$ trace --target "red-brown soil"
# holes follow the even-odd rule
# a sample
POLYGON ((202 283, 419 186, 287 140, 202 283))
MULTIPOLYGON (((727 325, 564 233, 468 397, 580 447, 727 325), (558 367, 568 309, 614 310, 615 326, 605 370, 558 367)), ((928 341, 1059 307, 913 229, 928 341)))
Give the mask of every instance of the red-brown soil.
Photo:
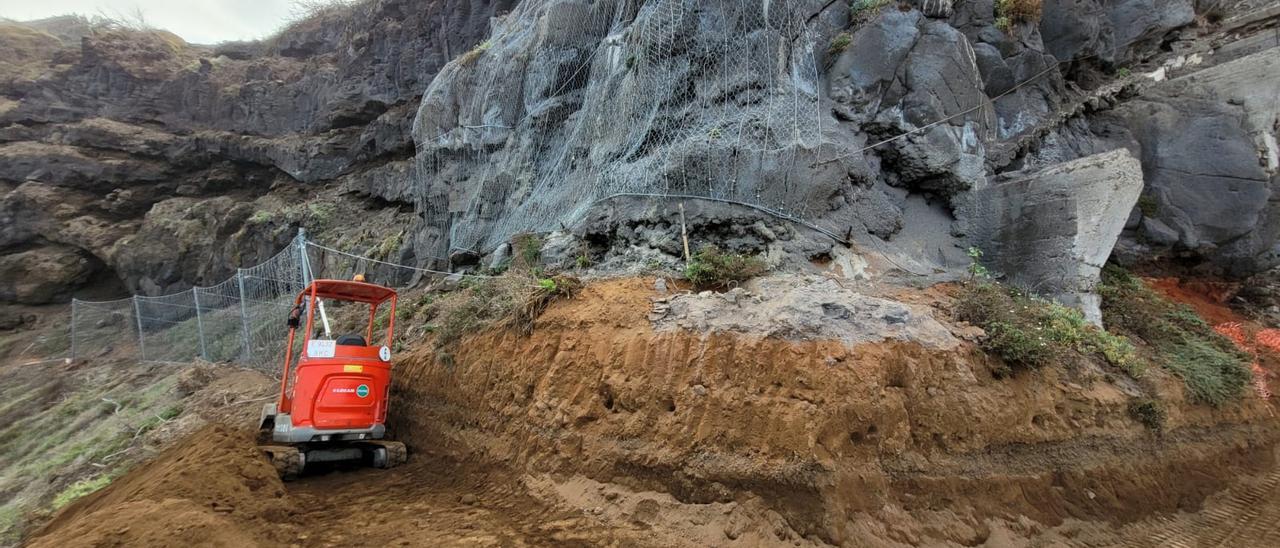
POLYGON ((1145 278, 1146 283, 1155 290, 1169 299, 1192 307, 1205 321, 1211 325, 1243 321, 1242 317, 1233 311, 1227 304, 1238 289, 1238 285, 1222 282, 1187 280, 1175 277, 1161 277, 1159 278, 1145 278))

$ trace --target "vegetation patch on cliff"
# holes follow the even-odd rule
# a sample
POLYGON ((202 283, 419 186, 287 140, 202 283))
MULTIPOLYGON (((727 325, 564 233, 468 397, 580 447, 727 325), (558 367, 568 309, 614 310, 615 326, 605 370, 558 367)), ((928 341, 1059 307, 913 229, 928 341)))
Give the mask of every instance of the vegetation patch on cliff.
POLYGON ((1189 307, 1172 302, 1151 290, 1143 281, 1118 267, 1108 266, 1103 273, 1103 283, 1098 289, 1103 298, 1102 308, 1105 325, 1142 342, 1149 352, 1151 360, 1181 378, 1193 400, 1214 405, 1218 405, 1241 396, 1250 381, 1249 357, 1240 351, 1231 341, 1217 333, 1189 307))
POLYGON ((494 326, 506 326, 525 334, 531 332, 537 319, 550 303, 560 298, 571 298, 582 286, 580 281, 570 276, 558 275, 545 277, 533 272, 513 271, 502 276, 469 278, 462 283, 459 289, 427 304, 424 311, 429 330, 435 334, 435 347, 448 355, 448 349, 467 335, 494 326))
POLYGON ((968 283, 957 300, 956 318, 982 328, 986 333, 982 341, 985 350, 1001 358, 1009 369, 1002 373, 1009 373, 1016 368, 1033 369, 1066 361, 1073 356, 1096 356, 1136 378, 1142 375, 1145 363, 1136 355, 1134 346, 1124 337, 1113 334, 1088 323, 1080 312, 997 282, 982 281, 968 283))
POLYGON ((685 269, 685 277, 698 289, 727 289, 767 272, 767 267, 763 260, 756 256, 725 252, 713 246, 706 246, 693 255, 685 269))

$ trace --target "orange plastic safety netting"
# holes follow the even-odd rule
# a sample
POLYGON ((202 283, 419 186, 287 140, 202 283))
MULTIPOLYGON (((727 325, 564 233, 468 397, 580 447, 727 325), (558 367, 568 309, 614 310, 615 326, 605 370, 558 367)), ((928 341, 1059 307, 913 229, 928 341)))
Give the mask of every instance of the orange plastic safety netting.
POLYGON ((1274 352, 1280 353, 1280 329, 1263 329, 1251 335, 1246 327, 1241 322, 1229 322, 1220 324, 1214 327, 1215 331, 1229 339, 1252 357, 1251 369, 1255 390, 1264 399, 1270 398, 1271 393, 1267 385, 1267 378, 1268 372, 1260 366, 1259 347, 1263 347, 1274 352))

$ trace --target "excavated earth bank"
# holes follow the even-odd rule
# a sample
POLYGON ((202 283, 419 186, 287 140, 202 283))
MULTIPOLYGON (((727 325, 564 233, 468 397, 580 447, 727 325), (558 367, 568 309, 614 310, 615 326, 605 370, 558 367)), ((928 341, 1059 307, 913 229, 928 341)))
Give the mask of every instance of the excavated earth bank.
POLYGON ((991 535, 990 520, 1030 520, 1051 527, 1072 519, 1126 523, 1158 512, 1193 511, 1238 474, 1271 469, 1276 430, 1266 403, 1256 397, 1217 409, 1185 403, 1176 380, 1158 371, 1150 372, 1170 408, 1164 436, 1154 436, 1128 416, 1126 388, 1086 365, 996 380, 984 354, 966 342, 953 351, 904 340, 850 345, 836 341, 753 337, 729 332, 654 329, 648 318, 653 281, 633 279, 594 284, 578 299, 549 308, 530 337, 496 330, 468 340, 444 363, 425 350, 402 362, 397 397, 400 436, 416 448, 447 442, 531 472, 568 474, 637 489, 667 492, 684 503, 724 503, 757 496, 799 536, 828 543, 860 544, 870 536, 899 542, 944 541, 976 545, 991 535))
MULTIPOLYGON (((573 300, 554 302, 527 337, 500 328, 468 337, 444 360, 424 346, 399 360, 393 432, 412 447, 410 464, 394 470, 340 470, 282 484, 255 450, 251 433, 242 427, 209 426, 106 488, 65 508, 29 541, 32 546, 300 546, 475 545, 752 546, 844 544, 856 546, 1271 545, 1280 540, 1276 432, 1269 404, 1253 395, 1218 409, 1184 402, 1179 381, 1155 369, 1148 375, 1169 410, 1164 435, 1153 435, 1127 415, 1131 386, 1090 363, 996 379, 986 356, 967 341, 973 330, 945 318, 946 288, 914 292, 909 305, 835 289, 827 292, 823 308, 851 307, 850 319, 906 323, 894 340, 850 342, 823 336, 845 316, 838 313, 822 329, 792 329, 761 338, 720 322, 717 313, 746 318, 768 309, 780 326, 798 315, 761 289, 779 286, 770 278, 727 295, 659 295, 651 278, 594 282, 573 300)), ((803 294, 827 282, 799 279, 794 292, 803 294)))

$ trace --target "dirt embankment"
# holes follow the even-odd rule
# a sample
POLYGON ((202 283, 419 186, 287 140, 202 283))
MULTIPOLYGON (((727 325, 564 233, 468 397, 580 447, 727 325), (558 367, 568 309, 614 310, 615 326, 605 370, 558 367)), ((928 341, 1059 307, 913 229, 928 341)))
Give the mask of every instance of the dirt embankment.
MULTIPOLYGON (((955 339, 942 346, 903 339, 855 344, 811 337, 799 331, 765 338, 695 326, 673 329, 653 324, 653 280, 598 281, 576 299, 552 304, 528 337, 500 330, 466 338, 444 363, 424 348, 398 361, 392 431, 412 448, 410 463, 394 470, 346 470, 282 484, 256 450, 248 430, 209 426, 99 492, 65 508, 32 541, 33 546, 217 545, 256 546, 624 545, 635 546, 987 545, 992 546, 1163 544, 1266 545, 1280 535, 1273 525, 1280 514, 1274 419, 1257 395, 1218 409, 1185 403, 1180 382, 1156 370, 1148 378, 1168 407, 1165 433, 1150 433, 1128 414, 1136 386, 1100 367, 1082 363, 997 380, 985 355, 962 340, 973 333, 936 314, 955 339)), ((215 381, 187 401, 216 409, 229 391, 215 381)), ((915 301, 909 314, 919 316, 947 294, 937 291, 915 301)), ((697 318, 712 318, 717 311, 703 294, 697 318)), ((896 312, 867 321, 913 321, 896 312)), ((224 418, 240 425, 250 419, 230 413, 224 418)))
POLYGON ((570 473, 598 481, 666 492, 685 503, 723 503, 757 496, 798 535, 831 543, 851 542, 868 534, 902 543, 926 539, 972 544, 991 535, 990 519, 1030 519, 1050 527, 1074 518, 1125 523, 1156 512, 1197 509, 1208 494, 1221 490, 1236 474, 1270 468, 1276 432, 1267 404, 1251 394, 1242 402, 1216 409, 1187 403, 1177 380, 1158 370, 1149 373, 1170 413, 1163 436, 1151 433, 1128 414, 1135 387, 1091 364, 1022 374, 1010 379, 994 379, 986 356, 967 343, 948 352, 907 341, 847 345, 837 341, 765 339, 727 332, 655 331, 649 320, 652 280, 607 281, 589 287, 579 299, 551 306, 530 337, 497 330, 468 339, 444 362, 425 349, 402 361, 395 394, 397 433, 415 448, 449 443, 532 472, 570 473))
POLYGON ((209 426, 195 433, 178 446, 162 453, 151 463, 120 478, 109 487, 75 502, 46 525, 45 531, 57 531, 54 535, 37 537, 30 546, 139 546, 187 544, 191 545, 242 546, 257 544, 256 539, 270 539, 285 543, 292 538, 290 520, 293 509, 284 499, 285 492, 274 468, 259 455, 248 431, 235 431, 223 426, 209 426))

